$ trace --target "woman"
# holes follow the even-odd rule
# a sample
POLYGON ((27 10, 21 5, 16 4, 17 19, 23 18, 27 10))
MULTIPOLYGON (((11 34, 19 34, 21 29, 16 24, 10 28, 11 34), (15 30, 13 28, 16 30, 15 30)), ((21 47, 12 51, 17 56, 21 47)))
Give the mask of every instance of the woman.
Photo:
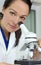
MULTIPOLYGON (((20 56, 21 54, 18 55, 18 51, 19 53, 21 49, 22 48, 26 41, 25 40, 26 35, 24 33, 20 28, 18 24, 21 20, 23 24, 24 23, 26 18, 29 14, 31 9, 31 6, 32 4, 30 0, 5 0, 2 11, 2 13, 0 13, 0 20, 1 18, 0 27, 0 65, 5 65, 14 64, 14 60, 20 59, 20 56)), ((36 43, 36 34, 33 33, 28 31, 27 35, 28 33, 27 37, 29 38, 27 39, 28 43, 29 43, 33 42, 32 43, 30 46, 31 48, 28 50, 32 49, 33 47, 34 49, 33 44, 34 43, 36 43)), ((26 52, 28 53, 29 56, 30 51, 26 52)), ((32 51, 33 50, 31 50, 31 51, 32 51)), ((25 54, 24 53, 24 55, 25 55, 25 54)))

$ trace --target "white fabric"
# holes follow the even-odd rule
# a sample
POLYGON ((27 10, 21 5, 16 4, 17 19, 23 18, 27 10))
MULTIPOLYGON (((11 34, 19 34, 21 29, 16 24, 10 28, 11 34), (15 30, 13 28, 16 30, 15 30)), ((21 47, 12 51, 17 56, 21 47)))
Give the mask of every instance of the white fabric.
MULTIPOLYGON (((11 33, 10 36, 8 49, 6 52, 6 48, 4 43, 5 43, 3 39, 3 37, 0 29, 0 62, 4 62, 12 64, 14 64, 14 60, 19 60, 25 58, 29 58, 29 52, 30 52, 28 48, 25 50, 24 51, 20 50, 26 42, 27 43, 28 43, 32 41, 36 41, 36 39, 31 38, 33 39, 29 39, 25 40, 25 37, 36 37, 36 34, 33 33, 28 31, 28 35, 25 35, 23 31, 22 34, 20 38, 18 46, 14 47, 15 41, 16 40, 15 36, 15 32, 11 33)), ((32 43, 31 47, 33 47, 34 43, 32 43)))

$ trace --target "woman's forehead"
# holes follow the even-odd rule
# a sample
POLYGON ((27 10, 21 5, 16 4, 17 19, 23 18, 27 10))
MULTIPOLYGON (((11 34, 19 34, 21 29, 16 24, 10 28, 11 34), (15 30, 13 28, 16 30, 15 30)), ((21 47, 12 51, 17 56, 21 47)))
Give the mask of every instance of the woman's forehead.
POLYGON ((28 13, 29 11, 29 6, 27 4, 20 0, 18 0, 14 2, 8 7, 14 9, 19 12, 21 12, 28 13))

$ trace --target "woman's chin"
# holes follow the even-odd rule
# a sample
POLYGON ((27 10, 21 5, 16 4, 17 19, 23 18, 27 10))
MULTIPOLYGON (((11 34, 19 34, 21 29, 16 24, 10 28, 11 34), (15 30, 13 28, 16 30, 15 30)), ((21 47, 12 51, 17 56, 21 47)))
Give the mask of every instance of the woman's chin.
POLYGON ((9 33, 17 31, 19 28, 17 29, 8 29, 8 32, 11 32, 9 33))

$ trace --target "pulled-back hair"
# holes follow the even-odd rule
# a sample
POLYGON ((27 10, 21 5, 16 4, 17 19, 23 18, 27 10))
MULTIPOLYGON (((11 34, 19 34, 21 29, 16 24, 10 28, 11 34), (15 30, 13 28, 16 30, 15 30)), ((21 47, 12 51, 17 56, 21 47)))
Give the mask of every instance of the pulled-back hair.
MULTIPOLYGON (((3 7, 6 9, 12 2, 17 1, 15 0, 5 0, 3 7)), ((29 10, 31 10, 31 8, 32 2, 29 0, 20 0, 26 3, 29 7, 29 10)))
MULTIPOLYGON (((15 34, 16 37, 15 46, 17 46, 20 38, 21 36, 21 29, 20 29, 16 31, 15 34)), ((8 8, 12 2, 17 1, 15 0, 5 0, 4 5, 3 4, 4 9, 8 8)), ((29 12, 31 10, 31 6, 32 4, 30 0, 20 0, 26 3, 29 7, 29 12)), ((1 18, 4 16, 2 15, 4 14, 0 13, 1 18)))

